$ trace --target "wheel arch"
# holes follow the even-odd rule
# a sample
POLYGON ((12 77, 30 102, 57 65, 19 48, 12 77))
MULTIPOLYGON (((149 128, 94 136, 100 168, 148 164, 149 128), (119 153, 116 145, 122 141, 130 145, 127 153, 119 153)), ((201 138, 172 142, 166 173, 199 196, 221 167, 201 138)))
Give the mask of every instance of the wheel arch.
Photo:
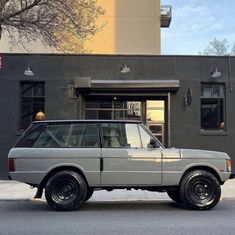
POLYGON ((68 170, 73 171, 81 175, 84 179, 88 187, 89 185, 85 175, 83 171, 77 167, 73 166, 58 166, 54 168, 49 171, 43 179, 40 184, 41 187, 45 188, 46 183, 49 179, 52 176, 58 172, 63 171, 64 171, 68 170))
POLYGON ((217 179, 219 182, 221 186, 224 182, 222 182, 222 181, 219 174, 213 167, 205 165, 197 165, 195 166, 191 166, 185 170, 183 174, 182 175, 180 182, 180 184, 182 180, 185 175, 190 172, 196 170, 204 170, 209 172, 214 175, 217 179))

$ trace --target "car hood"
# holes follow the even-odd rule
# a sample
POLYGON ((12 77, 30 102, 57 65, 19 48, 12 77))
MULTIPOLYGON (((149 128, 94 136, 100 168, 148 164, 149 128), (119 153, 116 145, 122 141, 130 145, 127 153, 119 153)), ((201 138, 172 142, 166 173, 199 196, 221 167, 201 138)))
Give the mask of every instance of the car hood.
POLYGON ((223 152, 213 151, 204 150, 188 149, 180 149, 181 154, 181 158, 188 158, 209 159, 230 159, 227 153, 223 152))

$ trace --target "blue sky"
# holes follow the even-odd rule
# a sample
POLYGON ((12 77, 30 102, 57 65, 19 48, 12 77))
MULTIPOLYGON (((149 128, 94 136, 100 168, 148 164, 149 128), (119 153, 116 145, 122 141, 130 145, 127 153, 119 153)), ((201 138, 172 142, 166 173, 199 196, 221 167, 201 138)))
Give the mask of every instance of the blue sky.
POLYGON ((161 30, 161 54, 184 55, 196 55, 206 47, 214 38, 221 39, 225 38, 230 46, 231 47, 235 41, 235 0, 161 0, 161 5, 168 4, 172 5, 173 11, 172 21, 170 27, 161 30))

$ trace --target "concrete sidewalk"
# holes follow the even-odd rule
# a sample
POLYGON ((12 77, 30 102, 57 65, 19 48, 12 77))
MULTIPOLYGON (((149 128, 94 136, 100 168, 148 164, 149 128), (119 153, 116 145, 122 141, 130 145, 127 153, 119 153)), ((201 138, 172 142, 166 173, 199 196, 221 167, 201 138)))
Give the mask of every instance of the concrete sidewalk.
MULTIPOLYGON (((112 192, 108 192, 103 190, 99 191, 95 191, 90 201, 130 201, 135 200, 133 201, 144 200, 170 200, 166 193, 149 192, 144 190, 130 190, 132 191, 124 190, 113 190, 112 192)), ((33 199, 36 193, 36 189, 31 189, 30 186, 20 182, 5 180, 0 181, 0 200, 28 200, 33 199)), ((222 187, 222 199, 228 199, 235 198, 235 179, 231 179, 226 182, 222 187)), ((43 196, 42 198, 44 198, 44 194, 43 196)))

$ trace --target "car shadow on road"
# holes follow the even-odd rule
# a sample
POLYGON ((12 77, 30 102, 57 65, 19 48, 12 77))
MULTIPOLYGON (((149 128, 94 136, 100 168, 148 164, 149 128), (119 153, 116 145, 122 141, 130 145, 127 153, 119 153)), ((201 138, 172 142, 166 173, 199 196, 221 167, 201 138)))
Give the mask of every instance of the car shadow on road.
POLYGON ((81 210, 94 211, 119 210, 117 211, 128 210, 165 210, 167 211, 171 209, 180 209, 184 208, 182 204, 175 203, 171 201, 157 201, 150 200, 152 201, 109 201, 91 202, 87 202, 81 209, 81 210))
MULTIPOLYGON (((185 205, 171 201, 165 200, 154 200, 146 201, 148 200, 142 201, 135 200, 133 201, 89 201, 84 204, 77 212, 90 212, 88 211, 96 212, 115 211, 113 212, 122 211, 145 211, 143 210, 150 211, 174 211, 178 210, 181 211, 185 211, 185 205)), ((1 205, 2 203, 6 204, 8 211, 15 212, 30 212, 34 211, 41 212, 52 212, 55 210, 50 209, 45 201, 36 201, 30 200, 14 201, 9 200, 7 201, 0 201, 1 205)), ((219 203, 212 211, 217 210, 228 210, 229 208, 229 201, 225 200, 219 203)))
MULTIPOLYGON (((110 211, 143 210, 164 210, 166 211, 172 209, 182 209, 183 205, 175 203, 174 202, 165 200, 165 201, 154 200, 148 201, 119 201, 115 200, 117 201, 89 201, 84 204, 78 211, 110 211)), ((19 211, 17 210, 24 211, 53 211, 53 210, 49 208, 46 202, 46 201, 23 200, 16 201, 14 200, 4 200, 6 201, 1 201, 1 203, 6 203, 8 206, 8 210, 13 211, 19 211)))

